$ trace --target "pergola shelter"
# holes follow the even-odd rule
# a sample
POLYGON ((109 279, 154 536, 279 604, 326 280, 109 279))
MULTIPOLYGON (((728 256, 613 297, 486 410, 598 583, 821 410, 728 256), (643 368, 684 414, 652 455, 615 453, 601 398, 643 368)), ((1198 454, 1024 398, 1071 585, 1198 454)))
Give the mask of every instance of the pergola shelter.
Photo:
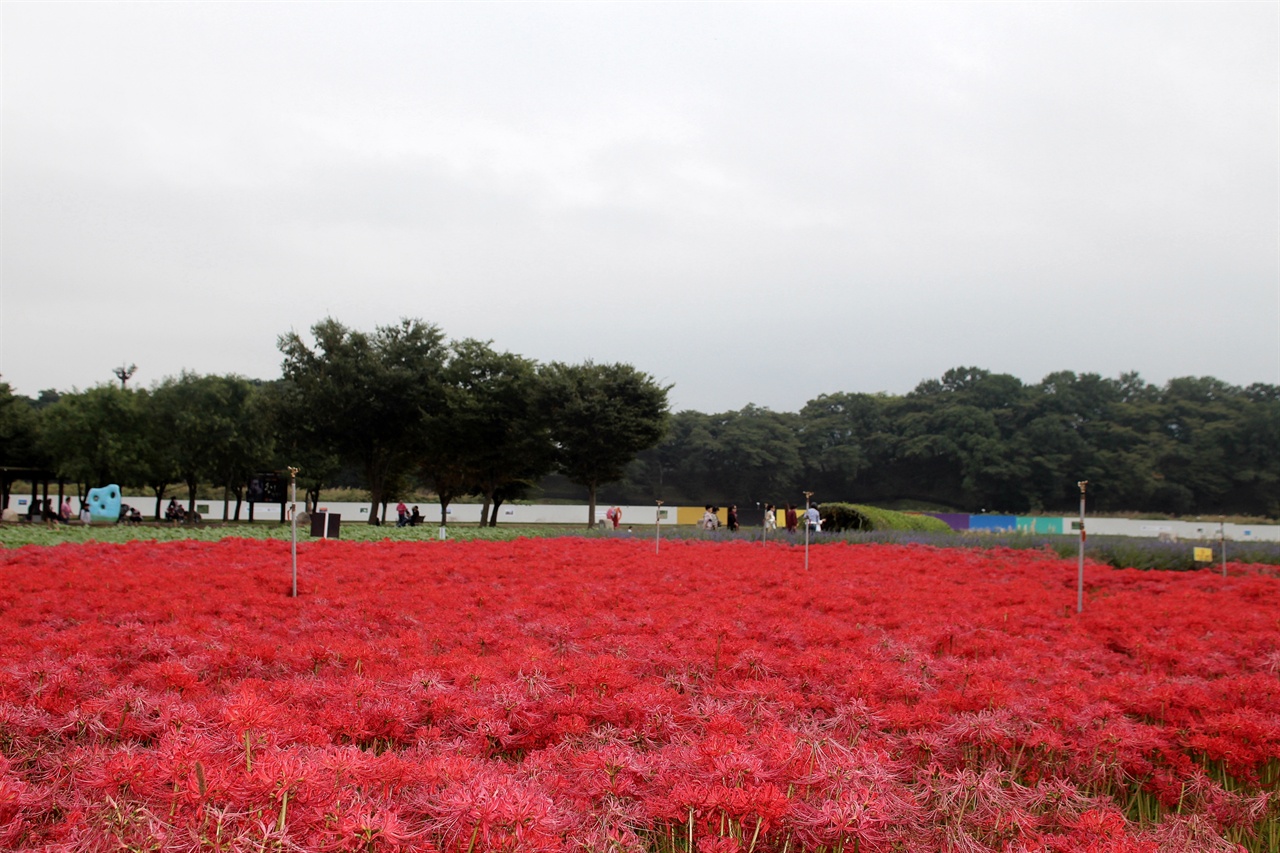
POLYGON ((66 481, 58 477, 54 472, 41 468, 0 466, 0 510, 9 508, 12 495, 12 487, 15 482, 26 481, 31 483, 31 495, 30 502, 24 509, 24 515, 29 513, 38 500, 41 505, 50 498, 50 483, 56 483, 57 505, 61 505, 65 492, 66 481))

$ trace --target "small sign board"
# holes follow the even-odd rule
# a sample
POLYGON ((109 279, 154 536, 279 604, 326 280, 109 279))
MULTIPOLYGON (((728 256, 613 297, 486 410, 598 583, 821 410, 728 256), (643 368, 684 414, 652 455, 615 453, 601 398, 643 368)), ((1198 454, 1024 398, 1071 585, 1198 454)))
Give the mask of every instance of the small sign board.
POLYGON ((1082 529, 1082 524, 1079 520, 1071 522, 1071 530, 1078 531, 1082 529))
POLYGON ((1193 550, 1193 560, 1196 562, 1212 562, 1214 558, 1212 548, 1206 547, 1195 547, 1193 550))
POLYGON ((250 478, 246 492, 248 503, 285 503, 285 482, 277 472, 263 472, 255 474, 250 478))
POLYGON ((325 511, 317 511, 311 515, 311 528, 310 532, 313 537, 338 539, 339 535, 341 514, 325 511))

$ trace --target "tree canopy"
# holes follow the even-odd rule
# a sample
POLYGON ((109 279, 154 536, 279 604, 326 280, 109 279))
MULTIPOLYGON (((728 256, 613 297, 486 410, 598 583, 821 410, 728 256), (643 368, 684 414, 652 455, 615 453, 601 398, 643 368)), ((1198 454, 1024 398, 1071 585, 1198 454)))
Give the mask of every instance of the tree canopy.
POLYGON ((313 326, 309 340, 292 333, 280 337, 282 377, 266 384, 238 377, 184 373, 144 390, 107 383, 81 391, 42 391, 38 399, 21 397, 0 381, 0 465, 49 468, 81 489, 110 482, 152 489, 157 508, 170 485, 183 483, 192 507, 198 485, 216 485, 239 497, 251 473, 299 467, 301 485, 316 499, 323 484, 362 487, 371 492, 371 520, 382 506, 421 484, 438 494, 443 521, 450 501, 467 495, 483 499, 494 524, 498 505, 531 493, 553 499, 587 497, 592 524, 597 501, 741 504, 798 502, 803 490, 825 500, 970 511, 1071 512, 1078 504, 1077 480, 1089 480, 1090 505, 1097 510, 1280 517, 1280 387, 1258 383, 1239 388, 1211 377, 1179 377, 1157 387, 1131 372, 1112 378, 1057 370, 1034 384, 976 367, 956 367, 902 395, 835 392, 818 396, 795 413, 753 406, 723 413, 668 412, 667 389, 630 364, 540 364, 479 340, 446 341, 438 327, 412 318, 365 334, 329 318, 313 326))
POLYGON ((596 364, 589 361, 579 365, 551 363, 543 371, 545 397, 557 469, 571 482, 588 488, 588 525, 594 525, 597 489, 602 484, 622 479, 628 465, 638 453, 655 445, 664 435, 668 419, 667 388, 659 385, 648 375, 627 364, 596 364))

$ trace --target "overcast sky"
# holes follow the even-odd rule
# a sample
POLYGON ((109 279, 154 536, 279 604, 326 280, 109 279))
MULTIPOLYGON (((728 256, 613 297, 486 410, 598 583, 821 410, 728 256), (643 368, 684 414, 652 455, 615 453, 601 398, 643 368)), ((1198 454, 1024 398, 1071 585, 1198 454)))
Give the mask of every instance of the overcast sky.
POLYGON ((278 377, 277 336, 331 316, 359 330, 420 316, 454 338, 477 337, 538 360, 629 362, 672 385, 673 408, 724 411, 755 403, 791 412, 822 392, 904 392, 952 367, 970 364, 1035 382, 1051 371, 1139 372, 1150 381, 1206 374, 1237 384, 1280 383, 1280 3, 699 4, 695 3, 8 3, 0 4, 3 38, 1 376, 23 394, 111 382, 113 366, 136 362, 142 386, 182 370, 278 377))

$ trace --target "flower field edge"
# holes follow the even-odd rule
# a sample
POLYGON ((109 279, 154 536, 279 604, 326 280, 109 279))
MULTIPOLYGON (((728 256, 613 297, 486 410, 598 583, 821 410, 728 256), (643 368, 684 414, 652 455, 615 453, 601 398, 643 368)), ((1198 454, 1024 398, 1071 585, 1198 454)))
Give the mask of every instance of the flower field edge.
POLYGON ((307 542, 300 550, 300 597, 289 598, 288 542, 250 539, 29 546, 0 553, 0 848, 18 850, 349 850, 886 851, 965 850, 1280 850, 1280 649, 1278 579, 1238 564, 1224 577, 1088 567, 1086 611, 1074 614, 1075 564, 1041 552, 840 544, 814 549, 806 572, 797 550, 746 543, 670 542, 563 538, 489 542, 307 542))

